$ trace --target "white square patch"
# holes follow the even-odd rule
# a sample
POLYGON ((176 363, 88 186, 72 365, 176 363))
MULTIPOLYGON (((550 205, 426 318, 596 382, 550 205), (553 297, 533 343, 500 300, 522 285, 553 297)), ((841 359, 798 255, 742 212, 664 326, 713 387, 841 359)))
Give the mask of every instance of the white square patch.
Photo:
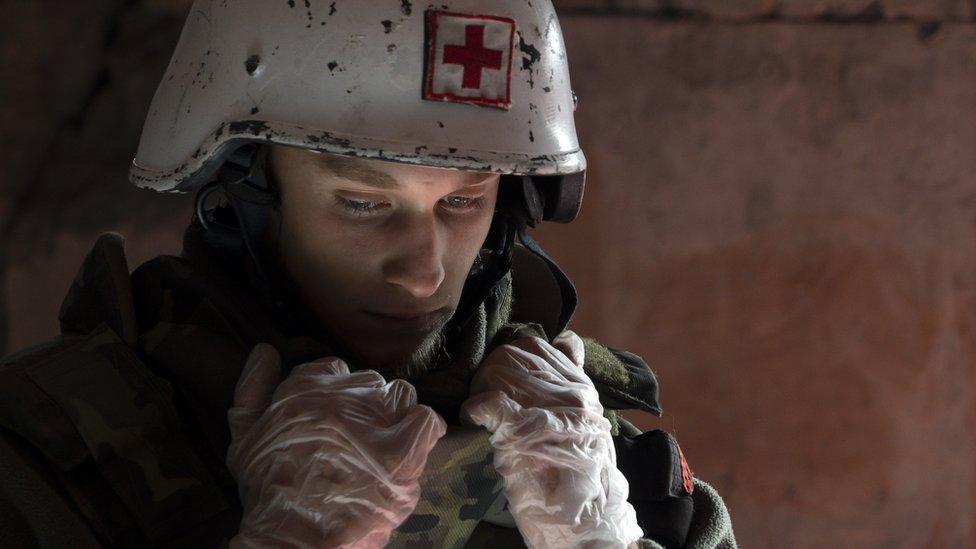
POLYGON ((430 10, 427 14, 427 25, 428 45, 424 99, 429 100, 479 104, 508 110, 511 106, 510 92, 511 88, 512 62, 516 25, 514 19, 481 15, 469 15, 430 10))

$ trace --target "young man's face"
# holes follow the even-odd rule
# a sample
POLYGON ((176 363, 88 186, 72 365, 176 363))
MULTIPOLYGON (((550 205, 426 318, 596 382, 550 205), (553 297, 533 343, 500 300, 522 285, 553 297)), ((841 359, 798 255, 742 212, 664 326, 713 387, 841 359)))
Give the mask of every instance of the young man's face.
POLYGON ((340 351, 359 368, 375 369, 389 376, 418 370, 441 345, 442 329, 455 311, 464 283, 490 228, 499 182, 499 175, 425 167, 317 153, 290 147, 273 147, 271 154, 272 169, 281 193, 280 219, 275 220, 273 236, 284 271, 302 304, 313 313, 322 328, 341 347, 340 351))

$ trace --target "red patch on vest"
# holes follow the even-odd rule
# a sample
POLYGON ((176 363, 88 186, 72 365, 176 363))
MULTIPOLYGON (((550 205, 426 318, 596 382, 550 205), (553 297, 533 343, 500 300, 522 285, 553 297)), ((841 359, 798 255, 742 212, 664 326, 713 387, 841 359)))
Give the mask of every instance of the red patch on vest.
POLYGON ((477 104, 508 110, 511 106, 512 57, 516 25, 514 19, 491 16, 458 14, 443 11, 429 10, 427 14, 427 34, 429 39, 426 63, 425 87, 423 97, 427 100, 477 104))
POLYGON ((683 487, 687 494, 692 495, 694 487, 693 480, 693 474, 681 450, 680 446, 674 440, 675 447, 677 448, 680 461, 681 472, 683 487))

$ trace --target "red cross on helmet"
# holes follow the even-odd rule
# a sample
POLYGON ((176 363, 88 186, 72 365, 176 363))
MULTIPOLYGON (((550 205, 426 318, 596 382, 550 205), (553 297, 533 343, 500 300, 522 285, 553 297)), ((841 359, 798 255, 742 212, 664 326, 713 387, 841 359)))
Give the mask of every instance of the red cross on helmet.
POLYGON ((169 66, 153 100, 129 177, 135 184, 160 191, 188 191, 201 187, 218 171, 228 153, 243 142, 267 142, 351 155, 431 166, 531 176, 545 202, 543 218, 568 222, 575 216, 582 194, 585 160, 577 140, 573 116, 574 106, 562 36, 550 0, 510 1, 449 0, 427 10, 407 0, 196 0, 169 66))

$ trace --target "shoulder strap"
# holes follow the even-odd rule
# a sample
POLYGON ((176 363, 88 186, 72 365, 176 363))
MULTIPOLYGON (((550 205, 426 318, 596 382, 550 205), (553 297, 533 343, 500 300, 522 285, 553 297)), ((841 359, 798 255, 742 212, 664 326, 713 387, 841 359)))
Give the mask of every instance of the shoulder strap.
POLYGON ((561 332, 568 326, 578 304, 578 297, 576 289, 568 277, 554 261, 546 255, 537 242, 527 234, 526 225, 521 225, 518 230, 519 238, 526 248, 544 262, 558 288, 560 299, 560 305, 555 327, 552 333, 557 334, 561 332))

